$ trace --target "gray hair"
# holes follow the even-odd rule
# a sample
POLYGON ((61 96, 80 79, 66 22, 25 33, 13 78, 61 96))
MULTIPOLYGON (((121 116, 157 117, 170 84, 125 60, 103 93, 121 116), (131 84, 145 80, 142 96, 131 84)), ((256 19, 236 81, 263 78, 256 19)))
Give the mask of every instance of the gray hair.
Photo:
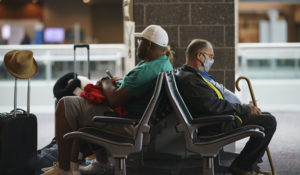
POLYGON ((194 58, 196 54, 199 49, 202 50, 206 48, 207 48, 208 45, 212 45, 211 44, 209 41, 202 39, 195 39, 191 41, 187 48, 185 52, 186 59, 189 60, 187 59, 192 59, 194 58))

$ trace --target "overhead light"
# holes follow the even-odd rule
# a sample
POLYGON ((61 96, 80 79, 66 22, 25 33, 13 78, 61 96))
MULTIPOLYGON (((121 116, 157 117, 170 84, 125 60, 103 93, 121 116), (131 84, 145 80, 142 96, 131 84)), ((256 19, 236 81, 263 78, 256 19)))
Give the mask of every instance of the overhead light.
POLYGON ((38 2, 38 0, 32 0, 32 4, 33 2, 34 4, 38 2))
POLYGON ((90 0, 83 0, 83 3, 90 3, 90 0))

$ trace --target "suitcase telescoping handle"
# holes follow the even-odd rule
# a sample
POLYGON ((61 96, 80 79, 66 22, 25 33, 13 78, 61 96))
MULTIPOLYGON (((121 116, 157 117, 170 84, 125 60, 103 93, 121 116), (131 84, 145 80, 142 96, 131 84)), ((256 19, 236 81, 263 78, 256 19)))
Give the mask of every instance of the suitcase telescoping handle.
MULTIPOLYGON (((28 79, 27 95, 27 115, 29 118, 30 110, 30 79, 28 79)), ((17 105, 17 78, 15 78, 15 82, 14 93, 14 117, 16 117, 17 105)))
POLYGON ((77 70, 76 61, 76 49, 79 48, 86 48, 87 50, 88 67, 88 77, 90 80, 90 51, 89 53, 90 49, 90 46, 87 44, 76 44, 78 45, 74 45, 73 50, 74 48, 74 79, 77 78, 76 74, 77 70))

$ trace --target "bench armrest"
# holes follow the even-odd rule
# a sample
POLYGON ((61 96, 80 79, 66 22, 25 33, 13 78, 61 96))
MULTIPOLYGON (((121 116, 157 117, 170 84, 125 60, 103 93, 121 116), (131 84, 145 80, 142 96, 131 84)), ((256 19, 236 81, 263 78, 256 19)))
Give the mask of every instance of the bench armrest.
POLYGON ((135 119, 125 118, 118 117, 102 116, 94 116, 92 120, 94 121, 92 122, 101 122, 115 124, 121 124, 134 125, 138 124, 139 120, 135 119))
POLYGON ((235 120, 235 117, 232 115, 216 115, 212 116, 208 116, 202 117, 197 118, 197 117, 192 120, 191 123, 194 124, 204 124, 205 126, 205 122, 207 124, 219 123, 222 122, 231 121, 235 120))

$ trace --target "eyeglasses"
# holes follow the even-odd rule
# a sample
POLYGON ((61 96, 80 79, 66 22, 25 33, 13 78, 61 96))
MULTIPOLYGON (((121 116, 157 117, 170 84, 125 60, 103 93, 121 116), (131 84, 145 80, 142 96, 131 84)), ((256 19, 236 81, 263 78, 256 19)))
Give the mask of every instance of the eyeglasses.
POLYGON ((208 55, 210 59, 213 59, 214 58, 214 54, 209 54, 205 52, 201 52, 204 54, 208 55))

